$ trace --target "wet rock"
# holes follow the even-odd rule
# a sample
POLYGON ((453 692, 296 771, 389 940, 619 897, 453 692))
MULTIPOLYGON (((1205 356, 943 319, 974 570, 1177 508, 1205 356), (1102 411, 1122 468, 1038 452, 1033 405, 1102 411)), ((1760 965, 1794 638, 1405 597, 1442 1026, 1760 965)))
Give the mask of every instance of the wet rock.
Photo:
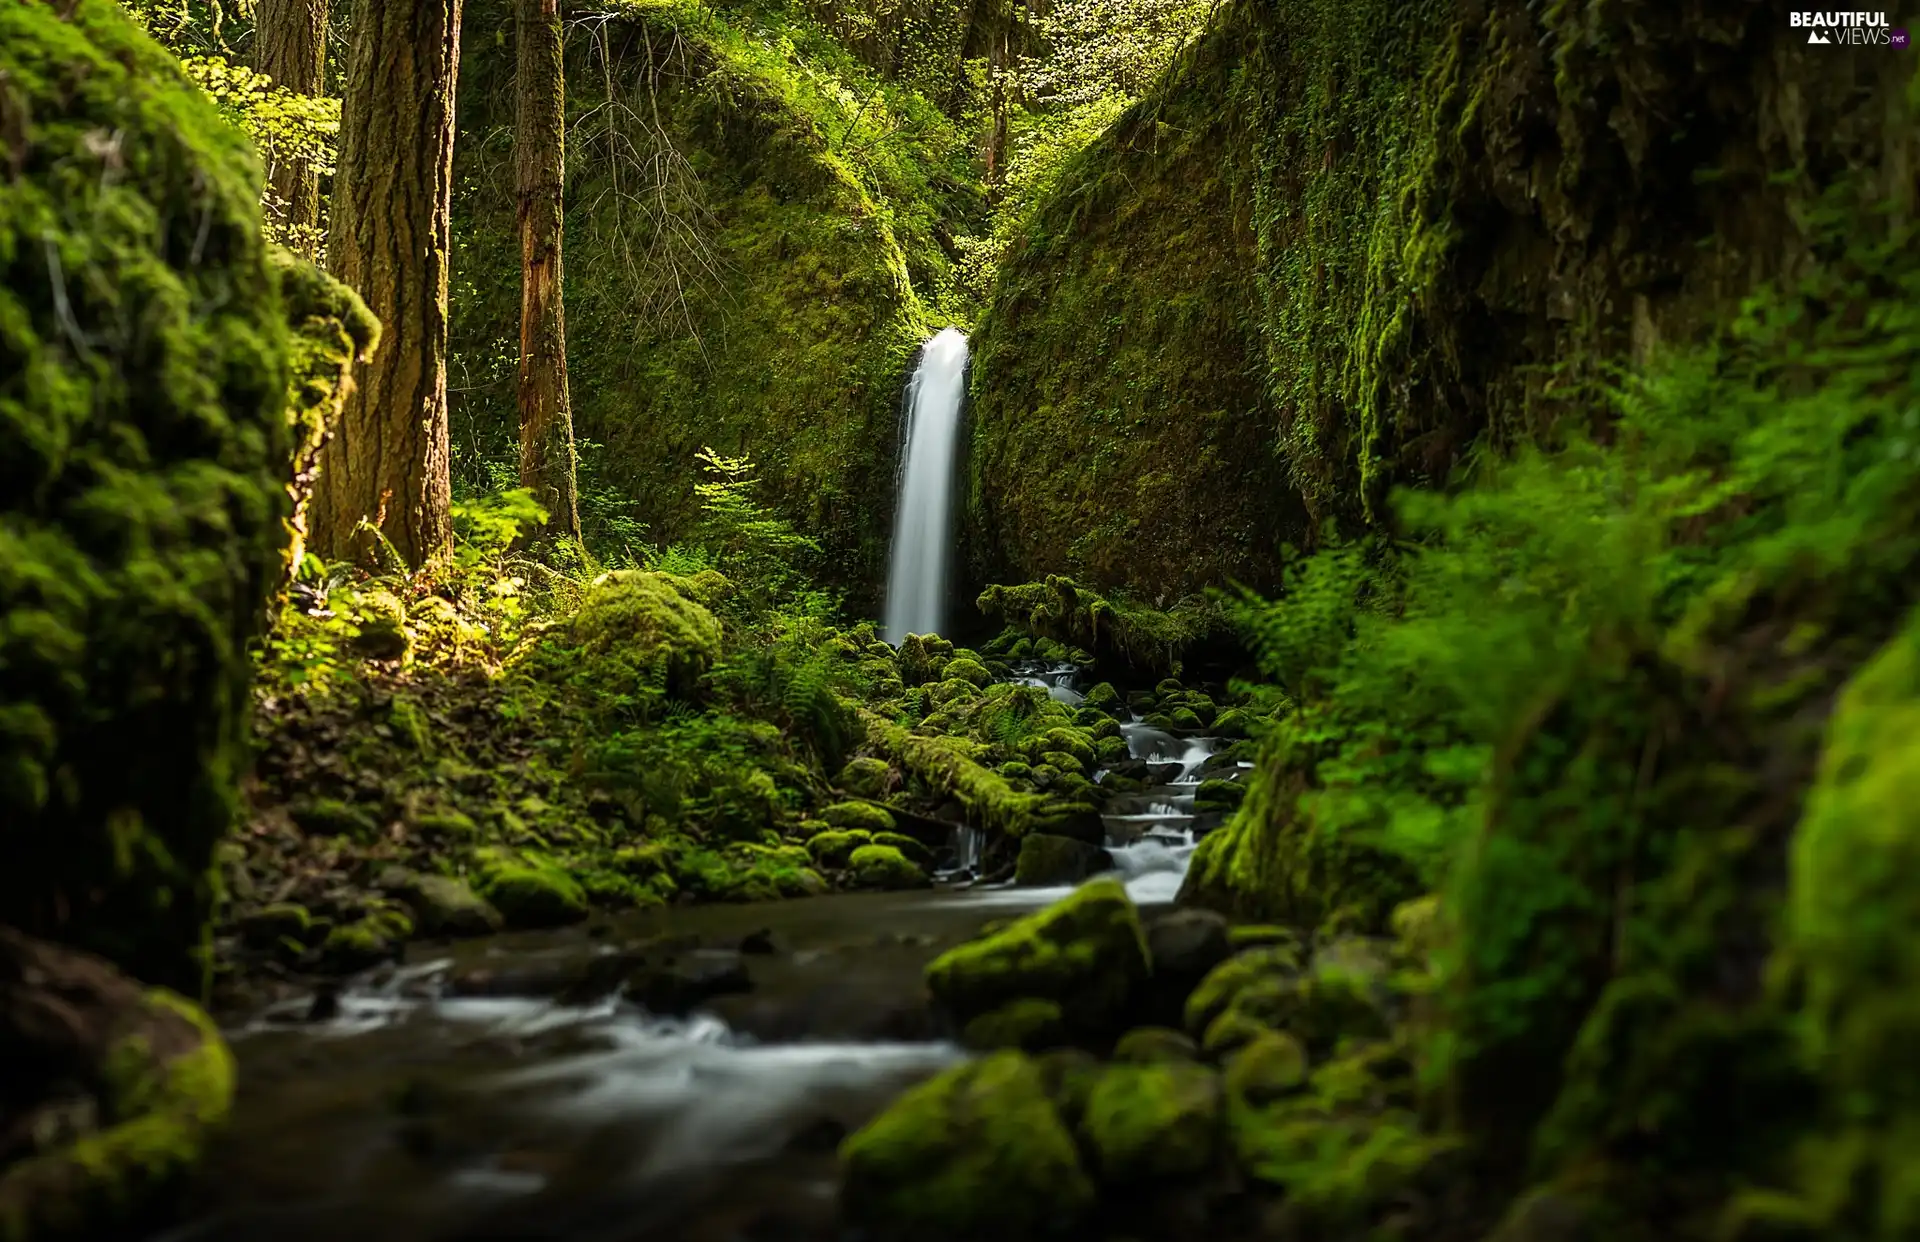
POLYGON ((1083 801, 1061 801, 1051 799, 1027 813, 1023 827, 1025 833, 1042 833, 1073 838, 1092 845, 1102 845, 1105 839, 1105 829, 1097 805, 1083 801))
POLYGON ((332 983, 324 983, 316 990, 304 1014, 303 1021, 310 1023, 321 1023, 333 1020, 339 1015, 340 1007, 338 986, 332 983))
POLYGON ((845 1173, 841 1200, 847 1220, 880 1242, 976 1242, 980 1239, 1031 1242, 1070 1233, 1088 1217, 1095 1203, 1094 1186, 1080 1164, 1074 1140, 1049 1098, 1046 1082, 1034 1061, 1018 1052, 1002 1052, 955 1067, 906 1092, 878 1118, 849 1138, 840 1150, 845 1173))
POLYGON ((1022 839, 1015 874, 1015 883, 1025 886, 1054 886, 1076 884, 1097 873, 1112 868, 1111 855, 1104 849, 1077 839, 1044 833, 1030 833, 1022 839))
POLYGON ((380 909, 357 920, 334 926, 318 950, 320 969, 338 973, 352 973, 397 959, 413 930, 411 919, 397 910, 380 909))
POLYGON ((1194 1063, 1108 1065, 1090 1093, 1078 1130, 1093 1153, 1102 1181, 1116 1187, 1193 1175, 1204 1171, 1213 1161, 1220 1129, 1221 1099, 1219 1077, 1213 1070, 1194 1063))
POLYGON ((1215 912, 1197 909, 1177 909, 1157 915, 1145 925, 1152 967, 1152 1016, 1158 1021, 1177 1025, 1182 1019, 1185 1000, 1212 970, 1231 955, 1227 919, 1215 912))
POLYGON ((1048 908, 1021 919, 992 934, 948 951, 926 968, 928 988, 945 1013, 960 1026, 1007 1003, 1024 998, 1050 1000, 1060 1005, 1070 1031, 1077 1036, 1098 1037, 1118 1033, 1149 972, 1145 941, 1136 909, 1117 879, 1105 878, 1091 881, 1048 908))
POLYGON ((846 1125, 835 1118, 820 1117, 804 1125, 791 1136, 785 1146, 788 1151, 815 1153, 833 1152, 843 1142, 849 1132, 846 1125))
POLYGON ((1139 1064, 1176 1063, 1198 1061, 1200 1051, 1195 1041, 1184 1033, 1165 1027, 1150 1026, 1137 1028, 1126 1033, 1114 1047, 1112 1059, 1118 1062, 1139 1064))
POLYGON ((706 1002, 721 996, 748 993, 754 986, 744 964, 736 958, 688 958, 640 968, 628 978, 622 989, 624 998, 658 1016, 684 1016, 706 1002))
POLYGON ((744 955, 771 955, 776 952, 772 929, 763 928, 747 934, 741 941, 738 951, 744 955))

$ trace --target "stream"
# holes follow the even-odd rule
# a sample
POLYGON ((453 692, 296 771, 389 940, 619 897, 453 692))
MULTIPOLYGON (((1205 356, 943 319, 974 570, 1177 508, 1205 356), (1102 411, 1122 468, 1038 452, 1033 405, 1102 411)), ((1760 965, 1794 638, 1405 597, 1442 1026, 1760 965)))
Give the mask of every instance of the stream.
MULTIPOLYGON (((193 1223, 159 1236, 168 1242, 506 1242, 510 1240, 748 1242, 837 1240, 835 1148, 902 1089, 966 1055, 932 1026, 920 982, 923 966, 942 951, 977 934, 984 922, 1042 907, 1071 889, 968 884, 981 839, 963 829, 936 887, 912 892, 839 894, 760 905, 674 905, 555 932, 511 934, 411 949, 407 962, 351 979, 335 993, 290 995, 228 1028, 242 1076, 232 1121, 208 1160, 193 1223), (564 984, 593 963, 666 936, 679 938, 687 960, 720 971, 745 969, 752 989, 714 997, 682 1018, 658 1017, 618 998, 567 1004, 564 984)), ((1154 786, 1109 800, 1105 820, 1114 868, 1143 907, 1172 902, 1194 846, 1193 792, 1220 743, 1123 724, 1132 759, 1148 763, 1154 786)), ((1019 677, 1075 703, 1073 668, 1023 668, 1019 677)))

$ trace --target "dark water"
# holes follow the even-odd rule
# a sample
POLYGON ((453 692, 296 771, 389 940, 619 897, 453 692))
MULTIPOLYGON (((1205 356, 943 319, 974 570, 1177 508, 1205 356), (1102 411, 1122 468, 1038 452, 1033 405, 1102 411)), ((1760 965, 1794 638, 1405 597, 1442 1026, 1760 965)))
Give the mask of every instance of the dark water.
POLYGON ((230 1031, 242 1076, 234 1119, 206 1167, 198 1221, 164 1236, 171 1242, 448 1242, 452 1240, 807 1239, 836 1237, 834 1147, 900 1090, 962 1055, 930 1028, 919 979, 925 963, 990 920, 1036 907, 1055 895, 1046 890, 839 895, 773 905, 685 907, 636 915, 602 930, 501 937, 435 951, 416 945, 409 966, 368 977, 343 992, 338 1015, 322 1023, 288 1023, 309 1004, 298 996, 230 1031), (663 933, 725 947, 769 928, 775 952, 742 957, 754 990, 713 1000, 687 1020, 657 1019, 617 999, 571 1006, 534 996, 449 996, 449 981, 491 971, 508 989, 663 933))

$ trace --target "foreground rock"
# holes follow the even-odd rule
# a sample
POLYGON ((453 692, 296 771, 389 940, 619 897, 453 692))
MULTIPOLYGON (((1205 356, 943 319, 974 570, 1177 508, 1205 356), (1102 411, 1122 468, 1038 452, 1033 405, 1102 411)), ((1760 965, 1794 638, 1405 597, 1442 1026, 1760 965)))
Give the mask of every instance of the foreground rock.
POLYGON ((138 1237, 200 1157, 209 1133, 229 1112, 234 1086, 233 1058, 202 1011, 172 992, 143 987, 97 957, 34 939, 0 927, 0 1054, 5 1055, 6 1127, 0 1134, 0 1237, 14 1240, 61 1236, 138 1237))

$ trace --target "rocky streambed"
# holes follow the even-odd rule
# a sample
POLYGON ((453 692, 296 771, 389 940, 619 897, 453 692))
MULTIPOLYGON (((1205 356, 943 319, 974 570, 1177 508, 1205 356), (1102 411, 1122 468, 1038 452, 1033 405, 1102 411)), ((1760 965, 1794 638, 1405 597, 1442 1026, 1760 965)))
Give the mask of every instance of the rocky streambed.
MULTIPOLYGON (((1067 897, 1089 876, 1116 875, 1150 922, 1179 923, 1171 907, 1196 837, 1223 817, 1223 806, 1194 809, 1201 788, 1237 778, 1242 761, 1217 758, 1222 742, 1134 721, 1121 725, 1127 751, 1093 772, 1096 785, 1110 780, 1104 850, 1078 841, 1032 842, 1018 860, 1018 882, 978 875, 982 838, 963 828, 933 889, 842 894, 767 904, 668 905, 561 930, 409 946, 406 958, 338 982, 291 990, 228 1020, 242 1083, 232 1124, 206 1164, 192 1223, 164 1235, 171 1242, 300 1242, 353 1238, 373 1242, 533 1239, 831 1239, 846 1232, 838 1201, 840 1143, 910 1086, 992 1044, 1032 1042, 1042 1034, 965 1025, 927 999, 925 968, 945 951, 1067 897)), ((1080 699, 1070 665, 1023 667, 1018 674, 1068 703, 1080 699)))

